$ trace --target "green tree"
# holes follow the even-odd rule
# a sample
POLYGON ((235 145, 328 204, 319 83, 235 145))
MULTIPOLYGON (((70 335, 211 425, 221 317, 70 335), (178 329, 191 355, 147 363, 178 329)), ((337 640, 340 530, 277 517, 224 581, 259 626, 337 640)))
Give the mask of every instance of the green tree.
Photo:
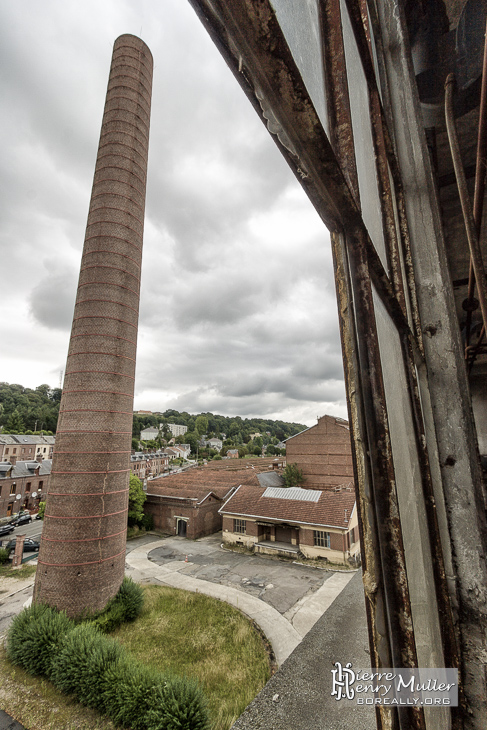
POLYGON ((44 518, 46 503, 45 501, 41 501, 40 500, 39 505, 38 515, 40 519, 44 519, 44 518))
POLYGON ((182 443, 186 443, 189 444, 192 453, 195 454, 197 453, 198 443, 198 436, 194 433, 189 431, 184 435, 182 443))
POLYGON ((132 438, 132 449, 136 450, 136 452, 139 448, 139 439, 137 438, 132 438))
POLYGON ((284 470, 283 475, 285 483, 284 487, 300 487, 306 480, 301 469, 299 469, 296 463, 286 465, 284 470))
POLYGON ((208 418, 202 415, 200 415, 196 418, 195 425, 196 430, 200 436, 207 433, 208 427, 208 418))
POLYGON ((144 515, 143 506, 146 500, 146 495, 143 489, 143 485, 140 479, 134 475, 130 475, 129 488, 128 520, 129 526, 133 526, 142 521, 144 515))
POLYGON ((21 416, 17 408, 10 414, 7 424, 6 430, 14 434, 21 434, 25 431, 25 426, 21 416))

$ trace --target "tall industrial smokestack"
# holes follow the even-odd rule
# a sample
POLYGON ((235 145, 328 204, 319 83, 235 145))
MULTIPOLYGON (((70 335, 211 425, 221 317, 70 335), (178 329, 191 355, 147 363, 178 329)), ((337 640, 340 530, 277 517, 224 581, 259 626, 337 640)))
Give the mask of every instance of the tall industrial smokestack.
POLYGON ((95 171, 61 404, 51 477, 33 599, 65 610, 72 616, 87 610, 98 611, 116 594, 124 576, 135 367, 149 132, 153 58, 147 46, 136 36, 124 35, 115 40, 95 171))

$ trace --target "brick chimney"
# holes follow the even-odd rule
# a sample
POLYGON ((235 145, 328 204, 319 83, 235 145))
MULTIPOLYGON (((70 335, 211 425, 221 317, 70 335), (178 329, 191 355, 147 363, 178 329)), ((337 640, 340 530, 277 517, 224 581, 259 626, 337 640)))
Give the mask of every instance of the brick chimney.
POLYGON ((10 455, 10 463, 13 465, 11 466, 15 466, 17 461, 17 457, 16 455, 12 455, 11 457, 10 455))
POLYGON ((36 462, 41 463, 43 462, 43 456, 40 452, 36 457, 36 462))

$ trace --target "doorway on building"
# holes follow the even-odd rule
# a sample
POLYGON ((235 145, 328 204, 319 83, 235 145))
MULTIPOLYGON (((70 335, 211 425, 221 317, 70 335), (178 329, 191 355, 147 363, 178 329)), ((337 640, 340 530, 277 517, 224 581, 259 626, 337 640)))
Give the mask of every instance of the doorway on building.
POLYGON ((281 526, 276 526, 276 531, 275 536, 276 542, 280 542, 292 544, 293 529, 289 527, 281 526))
POLYGON ((185 519, 177 518, 177 527, 176 534, 179 536, 186 537, 187 533, 187 520, 185 519))

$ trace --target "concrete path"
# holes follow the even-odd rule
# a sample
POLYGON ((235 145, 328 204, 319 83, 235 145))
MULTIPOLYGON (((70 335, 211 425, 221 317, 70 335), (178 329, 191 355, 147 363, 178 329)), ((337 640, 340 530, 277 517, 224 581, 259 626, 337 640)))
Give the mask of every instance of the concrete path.
POLYGON ((193 577, 179 572, 192 563, 184 561, 173 561, 160 566, 148 559, 149 553, 166 544, 165 539, 135 548, 126 557, 128 573, 136 582, 157 582, 174 587, 205 594, 224 601, 233 605, 254 620, 261 628, 272 645, 279 667, 300 643, 303 637, 331 604, 353 576, 353 572, 334 574, 314 593, 299 600, 295 606, 287 612, 288 616, 284 616, 267 603, 243 590, 193 577))

